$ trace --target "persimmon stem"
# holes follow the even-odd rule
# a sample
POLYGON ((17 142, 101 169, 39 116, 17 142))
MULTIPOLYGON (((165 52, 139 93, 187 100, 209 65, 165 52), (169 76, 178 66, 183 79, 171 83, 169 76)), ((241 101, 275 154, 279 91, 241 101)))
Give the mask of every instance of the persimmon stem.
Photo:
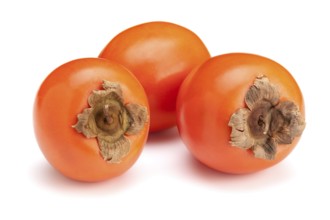
POLYGON ((104 122, 108 124, 112 124, 113 122, 114 121, 109 112, 109 108, 108 110, 109 105, 105 105, 103 110, 104 116, 104 122))

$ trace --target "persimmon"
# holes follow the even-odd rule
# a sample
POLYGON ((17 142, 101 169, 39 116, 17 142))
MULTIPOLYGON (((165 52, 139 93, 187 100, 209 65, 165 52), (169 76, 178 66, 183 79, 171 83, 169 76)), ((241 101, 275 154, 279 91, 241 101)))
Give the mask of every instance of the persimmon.
POLYGON ((283 160, 295 147, 305 127, 304 101, 300 88, 291 74, 280 64, 270 59, 257 55, 242 53, 231 53, 213 57, 202 64, 199 68, 189 75, 183 83, 179 92, 177 103, 177 121, 179 132, 185 144, 195 158, 210 167, 223 172, 236 174, 256 172, 272 166, 283 160))
POLYGON ((147 97, 142 86, 134 76, 127 69, 116 63, 104 59, 94 58, 82 58, 65 63, 51 72, 41 85, 35 99, 34 110, 34 128, 36 137, 41 150, 51 165, 64 175, 75 180, 93 182, 108 179, 123 173, 131 167, 139 157, 147 138, 149 127, 149 111, 147 97))
POLYGON ((177 93, 182 82, 192 69, 208 59, 210 55, 206 47, 200 38, 195 33, 188 29, 179 25, 173 23, 156 21, 140 24, 127 29, 123 31, 113 38, 104 48, 100 54, 99 57, 108 59, 119 63, 128 68, 139 80, 147 93, 150 107, 150 132, 160 131, 172 127, 176 125, 176 113, 175 113, 177 93))

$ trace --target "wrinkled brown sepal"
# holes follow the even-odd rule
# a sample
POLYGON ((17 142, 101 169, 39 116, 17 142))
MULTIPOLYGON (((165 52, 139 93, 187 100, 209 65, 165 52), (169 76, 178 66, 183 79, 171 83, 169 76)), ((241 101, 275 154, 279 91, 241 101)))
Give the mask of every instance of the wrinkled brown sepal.
POLYGON ((269 160, 273 160, 275 157, 277 150, 277 146, 274 140, 270 138, 271 139, 266 140, 266 142, 261 145, 256 145, 252 147, 253 152, 255 157, 258 158, 269 160))
POLYGON ((141 106, 136 104, 128 104, 125 106, 131 118, 131 123, 129 128, 127 129, 126 134, 129 135, 134 135, 140 132, 142 129, 144 125, 148 120, 147 110, 146 107, 141 106))
POLYGON ((118 139, 119 140, 113 141, 109 141, 105 138, 103 137, 99 137, 97 138, 100 150, 101 156, 102 154, 103 159, 109 163, 120 163, 123 157, 124 157, 129 153, 130 149, 130 143, 128 139, 123 136, 118 139))
POLYGON ((272 104, 272 105, 276 105, 279 101, 280 94, 275 86, 269 83, 269 79, 266 76, 262 75, 258 77, 257 77, 253 84, 248 91, 245 97, 245 102, 247 106, 250 110, 254 108, 254 105, 263 100, 266 100, 272 104))

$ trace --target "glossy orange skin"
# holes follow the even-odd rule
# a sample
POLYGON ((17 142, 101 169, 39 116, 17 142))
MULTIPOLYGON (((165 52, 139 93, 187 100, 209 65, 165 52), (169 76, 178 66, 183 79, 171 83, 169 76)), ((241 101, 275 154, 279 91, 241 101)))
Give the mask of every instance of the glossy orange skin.
POLYGON ((116 164, 112 164, 105 162, 100 154, 96 138, 87 139, 84 135, 77 132, 72 126, 77 123, 77 115, 82 112, 85 108, 89 107, 87 101, 88 97, 93 90, 102 89, 101 85, 103 80, 120 83, 123 91, 123 96, 126 103, 134 103, 148 107, 147 98, 142 86, 134 76, 126 69, 120 65, 103 59, 95 58, 82 58, 64 64, 53 71, 43 82, 35 98, 34 111, 34 128, 36 137, 41 150, 50 164, 67 177, 77 180, 82 181, 92 182, 104 180, 122 174, 132 166, 138 158, 145 143, 148 135, 149 123, 146 123, 142 131, 137 135, 127 136, 131 144, 131 150, 121 163, 116 164))
POLYGON ((186 146, 190 150, 194 157, 206 165, 216 170, 228 173, 239 174, 249 173, 259 171, 272 166, 278 163, 286 157, 294 148, 300 138, 296 138, 292 144, 288 145, 279 145, 277 154, 275 160, 267 160, 255 158, 252 152, 248 150, 244 150, 231 146, 230 140, 231 127, 227 126, 231 116, 237 109, 245 107, 244 98, 247 91, 254 81, 256 77, 262 74, 267 76, 272 84, 277 86, 281 94, 281 100, 290 100, 297 104, 304 117, 304 103, 302 94, 296 82, 290 73, 283 67, 279 64, 267 58, 256 55, 240 53, 232 53, 214 57, 204 63, 196 71, 189 75, 182 85, 178 96, 177 105, 177 120, 179 132, 186 146))
POLYGON ((122 32, 113 38, 106 46, 100 54, 100 57, 115 61, 127 67, 139 80, 145 89, 149 101, 151 116, 150 132, 158 131, 172 127, 176 124, 175 110, 177 94, 181 83, 193 68, 199 65, 210 57, 208 50, 198 36, 191 31, 181 26, 172 23, 164 22, 151 22, 138 25, 130 28, 122 32))

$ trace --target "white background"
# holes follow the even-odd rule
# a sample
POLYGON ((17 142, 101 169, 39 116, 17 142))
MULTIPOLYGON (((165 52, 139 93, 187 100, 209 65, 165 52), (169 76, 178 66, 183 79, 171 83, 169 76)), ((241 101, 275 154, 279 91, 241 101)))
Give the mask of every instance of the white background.
POLYGON ((90 1, 12 1, 0 2, 0 85, 1 107, 0 202, 0 219, 146 219, 302 219, 330 219, 329 206, 330 190, 329 171, 330 167, 329 120, 329 75, 330 54, 330 9, 327 1, 279 1, 207 1, 172 1, 90 1), (287 68, 297 80, 305 97, 307 127, 296 149, 280 164, 267 170, 249 175, 225 175, 209 169, 194 160, 184 146, 175 129, 151 136, 140 158, 130 170, 120 177, 100 183, 90 184, 71 181, 55 171, 46 161, 40 151, 34 137, 32 121, 32 106, 37 89, 47 74, 60 65, 72 59, 97 56, 106 43, 119 32, 133 25, 154 20, 174 22, 190 29, 200 36, 213 56, 230 52, 246 52, 259 54, 277 61, 287 68))

